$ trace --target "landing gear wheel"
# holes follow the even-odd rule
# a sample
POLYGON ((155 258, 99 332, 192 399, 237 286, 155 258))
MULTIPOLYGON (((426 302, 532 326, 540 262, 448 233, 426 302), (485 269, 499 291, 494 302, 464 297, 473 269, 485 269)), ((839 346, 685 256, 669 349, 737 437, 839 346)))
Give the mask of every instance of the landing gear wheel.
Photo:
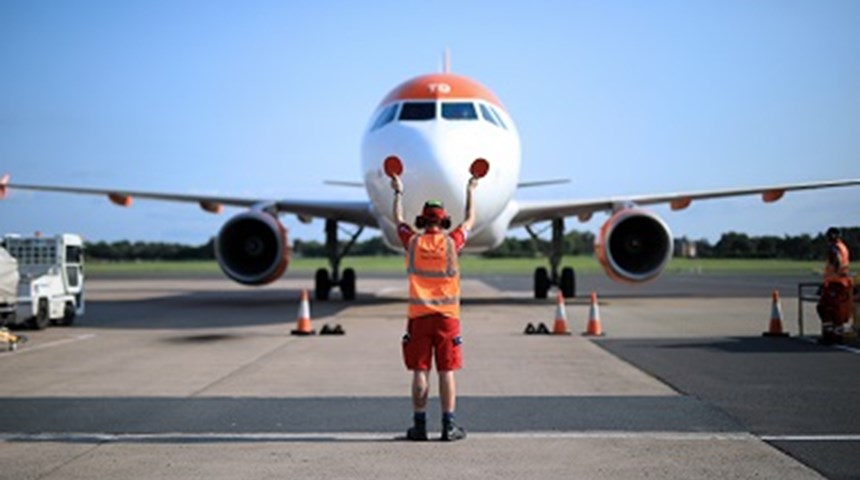
POLYGON ((60 326, 70 326, 74 323, 76 316, 76 311, 73 304, 70 302, 66 302, 64 309, 64 314, 62 318, 57 320, 52 320, 52 324, 60 326))
POLYGON ((316 271, 315 280, 315 298, 318 300, 328 300, 332 286, 332 285, 327 269, 321 268, 316 271))
POLYGON ((340 282, 340 287, 343 299, 346 300, 354 300, 356 295, 356 274, 353 268, 346 268, 343 272, 340 282))
POLYGON ((550 287, 550 281, 547 269, 544 267, 539 267, 535 269, 534 276, 534 297, 537 299, 543 299, 547 298, 547 294, 550 287))
POLYGON ((561 281, 561 287, 562 295, 566 298, 571 298, 575 297, 576 286, 575 281, 575 273, 573 268, 569 267, 562 268, 561 281))
POLYGON ((48 307, 48 303, 47 299, 43 298, 38 300, 38 306, 37 315, 31 319, 30 326, 34 329, 39 330, 43 330, 49 325, 50 321, 50 317, 48 307))

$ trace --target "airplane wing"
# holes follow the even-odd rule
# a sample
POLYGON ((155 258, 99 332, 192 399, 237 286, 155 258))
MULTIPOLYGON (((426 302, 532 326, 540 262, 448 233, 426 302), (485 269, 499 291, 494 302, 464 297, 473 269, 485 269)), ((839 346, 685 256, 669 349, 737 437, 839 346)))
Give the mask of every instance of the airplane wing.
POLYGON ((184 194, 127 190, 40 185, 11 183, 7 174, 0 179, 0 200, 4 197, 7 191, 11 189, 104 196, 117 205, 129 207, 135 198, 197 204, 204 210, 211 213, 220 213, 224 206, 251 208, 256 207, 271 209, 279 213, 288 213, 295 214, 304 220, 313 217, 337 220, 368 227, 378 228, 377 218, 372 214, 370 201, 330 201, 285 199, 279 200, 207 195, 184 194))
POLYGON ((527 201, 519 202, 519 208, 511 223, 512 228, 528 225, 532 223, 563 217, 577 216, 581 221, 588 221, 594 213, 604 211, 608 212, 631 205, 643 206, 661 204, 669 204, 672 210, 682 210, 690 206, 693 201, 737 196, 760 195, 765 202, 774 202, 782 198, 786 192, 860 185, 860 179, 845 179, 843 180, 825 181, 743 188, 649 195, 629 196, 587 200, 553 201, 527 201))

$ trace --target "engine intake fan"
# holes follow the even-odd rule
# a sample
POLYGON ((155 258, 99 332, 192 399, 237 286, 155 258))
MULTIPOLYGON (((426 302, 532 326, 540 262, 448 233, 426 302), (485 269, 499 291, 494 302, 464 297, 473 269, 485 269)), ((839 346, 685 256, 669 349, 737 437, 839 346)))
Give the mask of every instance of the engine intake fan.
POLYGON ((656 215, 648 211, 636 209, 626 209, 616 212, 602 227, 595 246, 597 257, 607 274, 615 280, 633 283, 639 283, 651 280, 659 275, 672 257, 673 249, 673 241, 671 233, 665 223, 656 215))
POLYGON ((290 253, 287 240, 287 230, 275 217, 265 212, 250 211, 234 216, 220 230, 215 243, 217 260, 223 272, 230 278, 239 283, 246 285, 264 285, 272 282, 281 276, 286 271, 290 253))

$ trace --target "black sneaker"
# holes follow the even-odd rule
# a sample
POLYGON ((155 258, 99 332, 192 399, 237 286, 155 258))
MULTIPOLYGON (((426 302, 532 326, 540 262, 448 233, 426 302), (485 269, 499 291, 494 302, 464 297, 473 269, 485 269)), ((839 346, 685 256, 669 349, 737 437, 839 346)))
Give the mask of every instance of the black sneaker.
POLYGON ((408 429, 406 436, 407 440, 414 441, 428 441, 428 436, 426 426, 420 426, 416 425, 408 429))
POLYGON ((442 434, 441 441, 456 441, 461 440, 466 438, 466 431, 462 428, 458 426, 453 422, 443 424, 442 434))

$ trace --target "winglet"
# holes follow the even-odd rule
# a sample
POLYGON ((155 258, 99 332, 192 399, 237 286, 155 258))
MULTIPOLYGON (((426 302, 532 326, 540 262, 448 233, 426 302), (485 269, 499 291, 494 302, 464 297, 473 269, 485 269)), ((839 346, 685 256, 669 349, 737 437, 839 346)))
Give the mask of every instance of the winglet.
POLYGON ((6 198, 8 184, 10 180, 10 176, 8 173, 0 177, 0 199, 6 198))

